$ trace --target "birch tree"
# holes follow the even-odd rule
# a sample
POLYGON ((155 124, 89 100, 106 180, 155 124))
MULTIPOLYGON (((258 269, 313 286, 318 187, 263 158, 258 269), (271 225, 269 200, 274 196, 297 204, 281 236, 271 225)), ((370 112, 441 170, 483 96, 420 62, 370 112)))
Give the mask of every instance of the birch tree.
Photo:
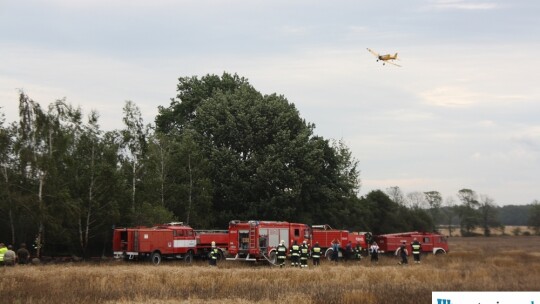
POLYGON ((121 130, 122 138, 122 150, 121 154, 124 161, 124 165, 130 168, 130 175, 131 201, 131 210, 134 214, 136 207, 137 189, 138 181, 141 177, 143 164, 143 160, 146 155, 148 130, 145 126, 143 120, 139 107, 131 101, 126 101, 123 111, 124 114, 123 121, 126 127, 125 129, 121 130))

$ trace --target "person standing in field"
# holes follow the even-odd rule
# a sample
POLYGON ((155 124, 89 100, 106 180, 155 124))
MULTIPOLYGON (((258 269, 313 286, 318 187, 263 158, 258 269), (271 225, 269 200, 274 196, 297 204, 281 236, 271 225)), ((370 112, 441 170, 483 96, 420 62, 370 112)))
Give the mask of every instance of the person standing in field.
POLYGON ((23 265, 29 263, 30 253, 26 248, 26 244, 25 243, 21 243, 20 247, 17 251, 17 256, 18 264, 19 264, 23 265))
POLYGON ((318 242, 316 242, 312 248, 312 253, 311 255, 313 260, 313 264, 314 266, 318 266, 320 265, 321 249, 318 242))
POLYGON ((281 268, 285 266, 285 262, 286 258, 287 248, 285 245, 285 241, 283 240, 282 239, 279 245, 278 245, 276 249, 277 253, 277 263, 280 267, 281 268))
POLYGON ((301 268, 307 268, 308 266, 309 248, 307 244, 307 241, 304 240, 303 243, 300 248, 300 258, 301 268))
POLYGON ((350 240, 346 245, 344 253, 344 258, 346 261, 350 260, 351 257, 353 252, 352 242, 350 240))
POLYGON ((332 260, 337 263, 338 261, 340 245, 338 240, 336 239, 334 239, 332 243, 332 260))
POLYGON ((403 241, 400 247, 396 250, 395 254, 396 256, 399 254, 401 258, 401 261, 398 263, 401 265, 408 264, 408 260, 407 255, 408 257, 408 252, 406 247, 406 243, 407 242, 403 241))
POLYGON ((296 240, 294 240, 290 250, 291 254, 291 266, 297 267, 298 265, 299 267, 300 250, 300 246, 298 245, 296 240))
POLYGON ((4 264, 4 256, 5 254, 8 250, 4 243, 0 243, 0 266, 3 266, 4 264))
POLYGON ((361 260, 362 258, 362 253, 361 255, 362 249, 363 248, 361 248, 359 243, 357 243, 354 249, 354 256, 356 260, 361 260))
POLYGON ((419 264, 420 262, 421 246, 420 242, 418 242, 417 238, 414 238, 413 242, 411 244, 413 257, 416 264, 419 264))
POLYGON ((16 253, 11 249, 13 249, 11 245, 8 245, 7 250, 4 255, 4 265, 7 266, 14 266, 16 261, 16 253))
POLYGON ((371 257, 371 262, 379 263, 378 262, 379 247, 377 243, 373 241, 370 246, 369 248, 369 252, 371 257))
POLYGON ((212 266, 217 266, 217 260, 219 256, 219 251, 216 246, 214 241, 212 241, 211 245, 211 249, 209 255, 209 265, 212 266))

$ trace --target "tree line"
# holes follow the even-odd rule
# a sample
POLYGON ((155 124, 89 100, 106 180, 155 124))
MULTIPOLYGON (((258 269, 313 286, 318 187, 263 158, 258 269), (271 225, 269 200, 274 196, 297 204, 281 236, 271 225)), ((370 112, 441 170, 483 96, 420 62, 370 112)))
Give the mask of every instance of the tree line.
POLYGON ((179 78, 177 93, 168 106, 161 106, 154 123, 144 123, 139 106, 128 100, 123 109, 123 129, 106 131, 99 126, 99 114, 95 110, 86 115, 63 98, 43 107, 24 92, 19 92, 19 121, 7 123, 3 114, 0 118, 0 163, 2 171, 0 185, 0 241, 13 244, 24 242, 32 244, 36 255, 55 255, 76 254, 84 256, 109 254, 113 227, 147 226, 172 221, 182 221, 198 229, 226 228, 231 219, 283 220, 313 224, 325 223, 337 228, 380 233, 413 230, 434 230, 438 214, 435 207, 425 208, 403 204, 382 190, 373 191, 362 197, 358 197, 361 181, 357 162, 344 142, 314 135, 315 125, 304 120, 294 105, 281 95, 260 93, 243 77, 225 73, 221 76, 185 77, 179 78))
MULTIPOLYGON (((492 198, 484 194, 479 194, 473 190, 465 188, 458 191, 455 197, 450 196, 443 200, 441 193, 437 191, 421 192, 412 192, 405 195, 397 185, 386 189, 386 193, 395 203, 406 206, 409 208, 420 208, 428 211, 434 224, 433 228, 435 231, 439 227, 447 228, 450 237, 454 231, 459 230, 461 236, 474 236, 478 235, 475 229, 480 228, 482 232, 481 235, 490 236, 493 230, 498 230, 503 234, 509 234, 505 229, 506 225, 521 226, 530 226, 536 235, 540 235, 540 201, 534 200, 531 204, 519 206, 514 205, 498 206, 492 198)), ((519 235, 521 231, 514 231, 510 233, 519 235)))

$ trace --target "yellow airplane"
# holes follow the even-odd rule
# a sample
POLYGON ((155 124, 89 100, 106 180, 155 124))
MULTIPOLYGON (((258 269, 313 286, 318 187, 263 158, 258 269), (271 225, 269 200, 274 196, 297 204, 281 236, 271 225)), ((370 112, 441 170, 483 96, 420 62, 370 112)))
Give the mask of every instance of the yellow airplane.
POLYGON ((393 55, 390 54, 380 55, 374 51, 368 48, 366 49, 371 53, 376 57, 377 57, 377 63, 379 60, 383 61, 383 66, 387 62, 396 66, 401 67, 401 66, 393 62, 394 60, 398 60, 398 53, 396 53, 393 55))

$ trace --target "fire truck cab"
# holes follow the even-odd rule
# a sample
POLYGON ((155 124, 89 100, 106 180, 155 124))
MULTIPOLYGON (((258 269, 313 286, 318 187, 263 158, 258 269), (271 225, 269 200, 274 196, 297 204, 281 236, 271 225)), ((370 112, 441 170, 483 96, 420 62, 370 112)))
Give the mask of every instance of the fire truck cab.
POLYGON ((311 239, 311 230, 309 226, 305 224, 274 221, 256 221, 258 220, 242 221, 234 220, 229 223, 229 254, 235 257, 227 260, 240 260, 253 261, 266 260, 272 263, 276 263, 276 248, 279 244, 282 239, 289 249, 295 240, 299 245, 305 240, 311 239))

